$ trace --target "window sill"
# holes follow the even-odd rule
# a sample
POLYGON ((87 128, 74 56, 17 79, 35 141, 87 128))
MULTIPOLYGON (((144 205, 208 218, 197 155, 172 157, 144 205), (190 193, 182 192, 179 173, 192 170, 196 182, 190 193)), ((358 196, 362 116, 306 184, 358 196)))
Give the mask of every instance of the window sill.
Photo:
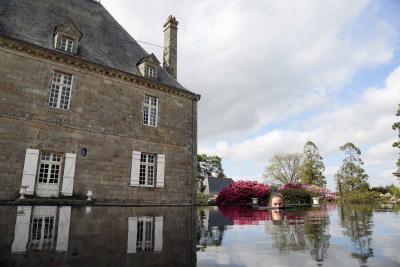
POLYGON ((49 108, 55 111, 57 110, 58 111, 62 111, 66 112, 70 111, 69 107, 68 109, 58 108, 60 107, 55 107, 47 105, 49 108))
POLYGON ((156 188, 156 186, 154 185, 134 185, 130 184, 131 187, 148 188, 156 188))

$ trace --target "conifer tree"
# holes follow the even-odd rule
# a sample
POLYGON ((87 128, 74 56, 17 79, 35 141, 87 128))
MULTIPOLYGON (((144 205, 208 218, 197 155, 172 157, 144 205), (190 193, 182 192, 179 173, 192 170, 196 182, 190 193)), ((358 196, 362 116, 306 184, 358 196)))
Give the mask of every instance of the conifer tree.
POLYGON ((355 189, 361 189, 369 186, 367 182, 368 176, 363 167, 363 162, 361 159, 361 150, 352 143, 350 141, 339 148, 345 153, 345 157, 342 165, 335 175, 337 183, 338 190, 340 194, 348 192, 355 189))
POLYGON ((308 141, 304 147, 304 159, 301 170, 301 180, 303 183, 316 185, 322 187, 326 187, 326 179, 324 175, 325 168, 322 157, 319 153, 318 148, 312 141, 308 141))

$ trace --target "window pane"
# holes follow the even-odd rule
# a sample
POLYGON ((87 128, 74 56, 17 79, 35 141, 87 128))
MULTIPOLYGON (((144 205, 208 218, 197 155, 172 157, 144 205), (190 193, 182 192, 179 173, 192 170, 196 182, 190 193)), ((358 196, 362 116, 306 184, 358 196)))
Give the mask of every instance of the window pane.
POLYGON ((146 176, 145 174, 146 170, 146 166, 144 165, 140 165, 139 181, 140 186, 141 185, 144 185, 145 184, 146 176))

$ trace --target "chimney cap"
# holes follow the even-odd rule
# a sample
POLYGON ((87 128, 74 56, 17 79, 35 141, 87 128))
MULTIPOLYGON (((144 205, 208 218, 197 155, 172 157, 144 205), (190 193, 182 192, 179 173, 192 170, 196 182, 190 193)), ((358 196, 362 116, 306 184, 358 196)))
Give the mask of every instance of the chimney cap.
POLYGON ((164 27, 168 26, 169 25, 177 27, 176 26, 180 23, 176 20, 175 16, 169 15, 166 22, 165 21, 164 27))

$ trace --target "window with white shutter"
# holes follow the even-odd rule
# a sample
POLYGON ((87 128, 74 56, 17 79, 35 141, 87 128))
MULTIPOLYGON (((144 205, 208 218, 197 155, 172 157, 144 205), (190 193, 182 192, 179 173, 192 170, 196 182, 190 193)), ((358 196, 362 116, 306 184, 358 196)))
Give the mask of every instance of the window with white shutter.
POLYGON ((157 157, 157 171, 156 186, 159 187, 163 188, 164 187, 165 167, 165 155, 161 154, 158 154, 157 157))
POLYGON ((165 155, 161 154, 153 154, 145 153, 137 151, 133 151, 132 155, 131 178, 130 186, 157 187, 164 187, 165 165, 165 155))
POLYGON ((59 208, 59 213, 58 226, 57 239, 56 250, 59 251, 68 251, 69 232, 70 226, 71 206, 63 206, 59 208))
POLYGON ((149 251, 161 252, 163 244, 163 217, 141 216, 143 217, 128 217, 128 236, 127 253, 137 253, 149 251))
POLYGON ((73 191, 75 172, 76 158, 76 154, 70 153, 66 153, 65 159, 64 172, 62 186, 61 194, 65 196, 71 196, 73 195, 73 191))
POLYGON ((29 231, 31 215, 32 207, 30 206, 18 206, 17 209, 17 216, 16 220, 14 238, 11 250, 12 253, 23 253, 26 251, 29 237, 29 231))
POLYGON ((140 168, 141 152, 137 151, 133 151, 132 154, 131 174, 131 176, 130 186, 139 186, 139 178, 140 168))
POLYGON ((31 149, 27 148, 26 151, 24 164, 22 181, 21 184, 22 186, 26 186, 26 194, 29 195, 33 195, 34 193, 35 185, 35 181, 38 163, 39 155, 39 150, 35 149, 31 149))

